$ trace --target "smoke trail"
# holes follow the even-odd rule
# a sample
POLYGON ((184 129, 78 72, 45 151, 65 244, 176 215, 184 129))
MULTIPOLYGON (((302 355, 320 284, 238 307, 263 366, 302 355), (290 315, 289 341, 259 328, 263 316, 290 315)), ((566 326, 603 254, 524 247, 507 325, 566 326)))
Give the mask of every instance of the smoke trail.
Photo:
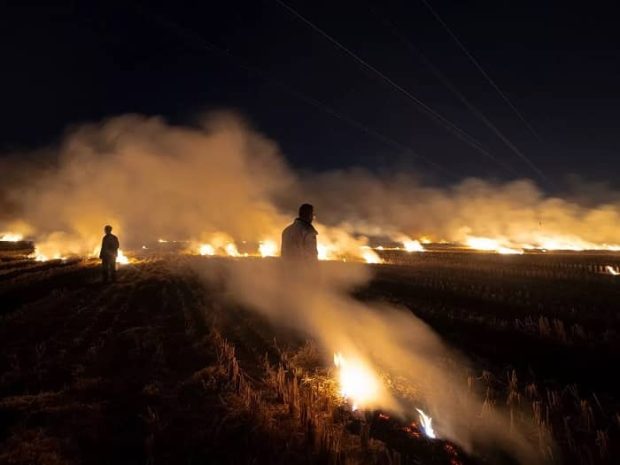
MULTIPOLYGON (((436 429, 441 437, 453 440, 470 452, 490 447, 502 449, 523 464, 539 464, 540 458, 526 439, 525 434, 516 428, 511 429, 509 420, 498 410, 487 409, 485 416, 480 418, 483 407, 482 401, 468 392, 465 373, 458 368, 466 365, 463 359, 449 350, 429 327, 405 309, 400 309, 384 304, 366 304, 349 297, 350 291, 368 281, 370 272, 361 265, 329 263, 316 267, 292 267, 288 264, 270 261, 192 263, 193 268, 213 285, 224 285, 227 298, 267 317, 276 324, 297 330, 317 341, 328 365, 335 352, 340 352, 399 380, 415 391, 435 420, 436 429), (448 369, 445 364, 446 357, 454 362, 448 369)), ((377 408, 412 418, 416 411, 414 406, 397 397, 383 385, 366 407, 377 408)))

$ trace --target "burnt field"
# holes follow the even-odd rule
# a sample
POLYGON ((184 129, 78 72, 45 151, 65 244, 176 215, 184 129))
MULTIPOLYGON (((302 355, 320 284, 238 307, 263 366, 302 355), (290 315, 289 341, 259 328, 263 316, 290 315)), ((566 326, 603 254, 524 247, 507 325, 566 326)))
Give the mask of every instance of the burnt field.
MULTIPOLYGON (((28 464, 189 463, 229 464, 248 463, 371 463, 400 464, 516 463, 489 445, 474 446, 469 454, 450 441, 426 438, 417 417, 405 418, 381 410, 353 411, 338 395, 334 373, 310 337, 282 327, 226 299, 227 289, 201 279, 193 270, 199 263, 221 259, 177 256, 140 261, 120 268, 118 283, 102 286, 96 261, 67 260, 38 263, 12 255, 0 264, 0 463, 28 464)), ((564 254, 505 256, 448 252, 405 255, 384 254, 387 265, 372 265, 373 280, 351 291, 355 299, 367 302, 387 302, 406 308, 425 322, 456 352, 468 360, 462 385, 483 400, 481 411, 470 419, 473 429, 493 407, 507 411, 510 426, 527 425, 528 440, 548 464, 612 464, 620 461, 620 387, 616 377, 620 356, 620 276, 612 276, 605 267, 619 267, 619 255, 564 254)), ((393 383, 392 389, 405 392, 406 388, 393 383)), ((440 429, 442 418, 433 418, 440 429)))

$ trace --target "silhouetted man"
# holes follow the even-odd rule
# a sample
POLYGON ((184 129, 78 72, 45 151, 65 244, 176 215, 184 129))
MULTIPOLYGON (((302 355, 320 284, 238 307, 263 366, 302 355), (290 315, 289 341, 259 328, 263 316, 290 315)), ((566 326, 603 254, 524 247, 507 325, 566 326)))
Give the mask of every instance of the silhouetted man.
POLYGON ((314 209, 312 205, 308 204, 302 204, 299 209, 299 217, 290 225, 284 229, 282 233, 281 252, 281 257, 287 259, 309 262, 314 262, 318 260, 317 242, 316 237, 318 233, 312 225, 314 217, 314 209))
POLYGON ((107 224, 104 229, 105 234, 102 241, 100 256, 99 256, 102 261, 102 270, 103 282, 107 283, 110 279, 113 283, 116 279, 116 260, 118 253, 119 245, 119 241, 117 237, 111 233, 113 227, 107 224))

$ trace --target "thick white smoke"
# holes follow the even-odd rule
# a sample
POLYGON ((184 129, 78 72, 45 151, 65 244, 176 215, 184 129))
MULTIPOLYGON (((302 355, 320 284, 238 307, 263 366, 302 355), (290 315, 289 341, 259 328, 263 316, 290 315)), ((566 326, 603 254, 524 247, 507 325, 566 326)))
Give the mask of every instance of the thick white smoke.
POLYGON ((610 191, 607 202, 570 201, 546 196, 530 179, 501 184, 471 178, 449 188, 428 187, 408 172, 381 177, 361 168, 298 176, 279 152, 277 144, 252 130, 238 115, 223 112, 206 117, 200 127, 174 127, 159 118, 127 115, 72 128, 55 150, 0 158, 3 181, 0 186, 0 231, 21 233, 62 255, 91 253, 99 242, 103 224, 112 223, 125 246, 138 247, 145 241, 161 238, 207 241, 216 236, 232 241, 278 241, 281 228, 295 216, 297 206, 305 200, 315 204, 319 222, 323 224, 319 241, 333 250, 356 251, 366 242, 362 236, 388 236, 396 240, 405 237, 465 242, 470 236, 496 238, 502 245, 519 247, 562 248, 608 247, 620 244, 620 196, 610 191))
MULTIPOLYGON (((376 373, 384 373, 413 389, 424 408, 433 416, 439 436, 452 440, 471 452, 489 447, 502 450, 523 465, 532 465, 540 462, 540 458, 519 427, 511 428, 507 416, 498 410, 488 409, 482 418, 483 402, 470 392, 467 386, 464 359, 446 347, 432 329, 405 309, 399 309, 386 304, 372 304, 360 302, 349 295, 352 290, 366 283, 370 277, 368 269, 358 264, 324 263, 314 266, 297 266, 284 262, 258 260, 242 262, 211 261, 193 264, 194 269, 213 285, 225 286, 227 298, 267 317, 275 324, 295 329, 317 341, 328 365, 334 353, 339 352, 348 359, 360 361, 376 373), (447 358, 451 361, 449 367, 445 364, 447 358)), ((363 407, 379 409, 411 418, 416 414, 415 405, 400 400, 382 383, 374 395, 363 407)))
POLYGON ((321 206, 321 219, 329 224, 341 224, 347 229, 370 235, 387 235, 395 238, 403 234, 412 237, 427 237, 435 241, 466 242, 470 236, 492 238, 507 246, 558 249, 607 248, 620 245, 620 231, 616 226, 620 221, 620 201, 617 193, 607 190, 606 201, 601 199, 601 190, 598 191, 599 202, 595 204, 582 197, 580 202, 546 196, 533 181, 525 179, 506 183, 492 182, 479 179, 468 179, 448 188, 425 187, 417 177, 404 173, 387 176, 377 176, 362 168, 315 174, 304 179, 304 191, 312 193, 316 203, 321 206))
MULTIPOLYGON (((88 253, 99 243, 104 223, 112 224, 124 244, 138 247, 143 241, 164 238, 200 240, 204 236, 223 232, 239 240, 276 236, 288 219, 280 214, 273 205, 272 196, 285 192, 293 181, 293 176, 279 155, 275 144, 247 128, 242 120, 230 114, 219 114, 204 120, 201 128, 172 127, 160 119, 131 115, 111 119, 99 124, 84 125, 67 135, 57 152, 55 166, 44 170, 34 170, 28 179, 24 179, 24 168, 18 164, 12 171, 12 178, 17 177, 18 182, 5 187, 3 198, 12 205, 17 218, 29 226, 27 233, 43 243, 51 239, 60 252, 88 253)), ((5 230, 15 225, 6 220, 5 230)))

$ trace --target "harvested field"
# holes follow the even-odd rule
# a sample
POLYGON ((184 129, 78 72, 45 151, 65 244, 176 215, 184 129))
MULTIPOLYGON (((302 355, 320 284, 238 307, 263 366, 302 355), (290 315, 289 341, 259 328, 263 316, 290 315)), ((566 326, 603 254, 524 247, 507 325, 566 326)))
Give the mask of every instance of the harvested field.
MULTIPOLYGON (((1 323, 0 386, 0 462, 17 464, 106 463, 410 463, 414 464, 515 463, 486 445, 469 454, 452 442, 426 438, 417 418, 401 418, 379 410, 354 412, 338 395, 333 368, 325 364, 314 343, 305 335, 283 328, 226 298, 227 289, 200 279, 193 269, 212 258, 171 257, 163 260, 152 259, 122 267, 117 284, 101 285, 96 261, 53 261, 41 263, 15 259, 0 264, 1 323)), ((354 292, 357 300, 389 302, 404 306, 431 326, 447 342, 471 361, 464 384, 484 399, 485 408, 505 406, 513 422, 533 422, 529 438, 548 463, 611 464, 619 460, 620 398, 613 367, 618 365, 620 280, 598 271, 598 265, 618 265, 618 257, 545 257, 497 257, 462 254, 425 254, 403 264, 373 265, 374 280, 354 292)))

